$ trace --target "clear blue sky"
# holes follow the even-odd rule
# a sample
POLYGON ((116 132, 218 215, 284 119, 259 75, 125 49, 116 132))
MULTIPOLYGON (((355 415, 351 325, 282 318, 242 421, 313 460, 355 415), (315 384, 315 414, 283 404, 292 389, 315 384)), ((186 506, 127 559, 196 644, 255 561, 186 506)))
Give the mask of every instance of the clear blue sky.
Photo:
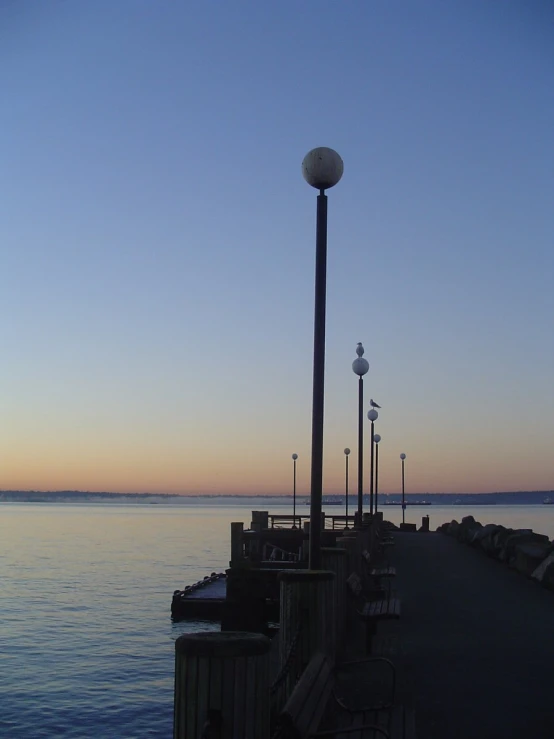
POLYGON ((0 416, 0 487, 217 492, 290 492, 291 452, 299 453, 299 489, 309 491, 315 194, 301 178, 300 163, 314 146, 335 147, 345 162, 344 178, 329 194, 329 241, 325 493, 342 490, 344 446, 356 447, 357 381, 351 370, 357 341, 363 341, 371 367, 365 390, 381 404, 382 490, 399 490, 399 452, 407 452, 407 489, 421 491, 549 489, 554 487, 553 197, 554 193, 554 6, 547 2, 427 2, 371 1, 192 2, 163 0, 0 0, 0 69, 2 129, 0 215, 2 350, 0 416))

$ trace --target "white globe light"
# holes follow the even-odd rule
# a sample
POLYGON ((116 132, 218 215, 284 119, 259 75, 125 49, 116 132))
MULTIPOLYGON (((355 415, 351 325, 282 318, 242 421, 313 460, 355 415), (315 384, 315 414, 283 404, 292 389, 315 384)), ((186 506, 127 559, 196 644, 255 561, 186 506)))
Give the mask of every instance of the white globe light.
POLYGON ((353 361, 352 365, 352 369, 355 374, 361 377, 367 373, 369 369, 369 364, 367 360, 363 357, 359 357, 353 361))
POLYGON ((349 448, 345 448, 344 450, 344 454, 348 456, 350 454, 350 450, 349 448))
POLYGON ((298 458, 298 454, 294 453, 293 455, 292 453, 292 458, 293 460, 297 460, 298 458))
POLYGON ((381 440, 381 436, 378 434, 374 434, 374 441, 375 443, 379 443, 381 440))
POLYGON ((401 453, 400 455, 400 459, 403 460, 407 459, 406 458, 406 454, 405 453, 401 453))
POLYGON ((327 147, 318 147, 310 151, 304 158, 302 164, 302 172, 305 180, 316 189, 323 190, 330 188, 337 184, 340 180, 343 174, 344 165, 342 159, 336 151, 327 147))
POLYGON ((373 409, 372 409, 368 412, 367 416, 370 421, 376 421, 378 418, 378 414, 377 410, 373 409))

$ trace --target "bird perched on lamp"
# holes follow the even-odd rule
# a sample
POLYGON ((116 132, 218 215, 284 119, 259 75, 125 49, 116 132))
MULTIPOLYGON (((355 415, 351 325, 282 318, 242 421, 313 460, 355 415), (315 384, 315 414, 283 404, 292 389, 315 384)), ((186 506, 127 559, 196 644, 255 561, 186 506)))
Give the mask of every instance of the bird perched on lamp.
POLYGON ((363 346, 361 342, 358 342, 356 350, 356 353, 358 357, 362 357, 365 351, 363 346))
POLYGON ((376 403, 373 399, 370 399, 370 405, 372 408, 381 409, 381 406, 376 403))

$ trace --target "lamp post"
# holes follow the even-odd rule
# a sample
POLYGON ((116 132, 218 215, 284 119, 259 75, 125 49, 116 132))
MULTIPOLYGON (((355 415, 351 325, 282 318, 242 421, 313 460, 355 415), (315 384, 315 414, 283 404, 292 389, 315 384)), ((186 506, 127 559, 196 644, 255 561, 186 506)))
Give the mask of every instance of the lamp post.
POLYGON ((298 528, 296 526, 296 465, 298 457, 297 453, 292 454, 293 466, 293 524, 292 528, 294 529, 298 528))
POLYGON ((363 356, 364 352, 364 348, 361 342, 359 342, 356 349, 357 357, 352 364, 352 370, 359 377, 358 388, 358 502, 357 516, 358 522, 358 526, 361 526, 363 510, 363 376, 369 371, 369 363, 363 356))
POLYGON ((374 493, 374 423, 378 418, 378 413, 375 408, 371 408, 367 415, 371 423, 370 457, 370 514, 373 515, 374 493))
POLYGON ((378 433, 374 435, 375 451, 375 514, 377 513, 378 503, 378 472, 379 454, 378 450, 379 446, 379 442, 381 441, 381 437, 378 433))
POLYGON ((349 447, 344 449, 345 459, 345 512, 346 518, 345 525, 345 529, 349 529, 348 522, 348 501, 349 479, 349 459, 350 451, 349 447))
POLYGON ((321 518, 322 496, 323 455, 324 399, 325 341, 327 249, 327 197, 324 191, 340 182, 343 172, 343 162, 338 153, 328 147, 320 147, 310 151, 304 158, 302 165, 303 176, 308 183, 319 191, 317 199, 316 242, 314 329, 313 372, 312 429, 310 522, 309 557, 309 568, 314 571, 321 568, 321 518))
POLYGON ((400 456, 402 467, 402 523, 405 524, 405 510, 406 506, 405 501, 405 472, 404 465, 406 457, 406 453, 401 453, 400 456))

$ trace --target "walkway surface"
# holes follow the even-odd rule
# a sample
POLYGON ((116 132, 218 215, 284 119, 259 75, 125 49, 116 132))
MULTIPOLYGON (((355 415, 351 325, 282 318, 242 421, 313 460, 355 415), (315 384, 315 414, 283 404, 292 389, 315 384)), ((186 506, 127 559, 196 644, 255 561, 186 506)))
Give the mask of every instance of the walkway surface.
POLYGON ((399 669, 400 701, 405 696, 415 709, 418 739, 552 739, 554 735, 554 594, 482 553, 441 534, 397 533, 389 561, 397 567, 396 588, 401 598, 402 612, 398 627, 399 641, 398 654, 392 657, 399 669))

